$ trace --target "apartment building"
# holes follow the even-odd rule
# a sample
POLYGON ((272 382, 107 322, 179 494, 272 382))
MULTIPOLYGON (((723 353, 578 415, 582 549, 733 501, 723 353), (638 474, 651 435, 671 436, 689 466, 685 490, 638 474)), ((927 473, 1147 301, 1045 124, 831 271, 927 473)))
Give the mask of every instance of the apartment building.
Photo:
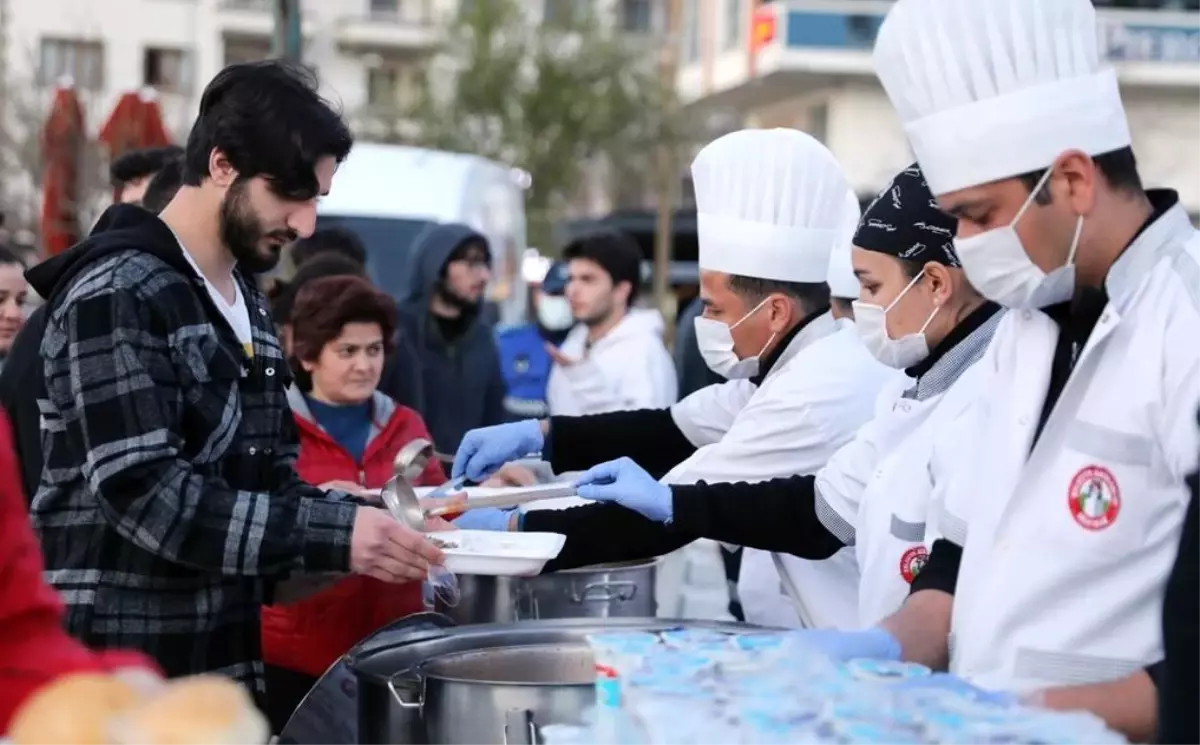
MULTIPOLYGON (((874 193, 912 157, 897 119, 871 70, 870 49, 892 0, 683 0, 682 61, 677 87, 682 98, 698 115, 725 115, 756 126, 788 126, 805 130, 824 141, 843 164, 855 189, 864 195, 874 193)), ((1143 178, 1151 186, 1168 186, 1179 190, 1184 203, 1193 214, 1200 214, 1200 3, 1195 0, 1098 0, 1101 46, 1118 70, 1143 178)))

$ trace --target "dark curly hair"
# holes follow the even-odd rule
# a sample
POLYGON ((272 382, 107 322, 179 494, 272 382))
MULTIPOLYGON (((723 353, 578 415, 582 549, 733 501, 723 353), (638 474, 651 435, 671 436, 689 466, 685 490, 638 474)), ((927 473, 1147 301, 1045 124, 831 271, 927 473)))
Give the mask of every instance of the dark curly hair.
POLYGON ((397 308, 393 299, 377 289, 365 278, 351 275, 328 276, 306 283, 297 293, 290 317, 292 329, 292 350, 296 359, 311 362, 317 359, 325 345, 337 338, 348 323, 377 323, 382 329, 385 355, 392 353, 397 320, 397 308))
POLYGON ((319 95, 317 79, 312 71, 291 62, 269 60, 229 65, 216 75, 204 90, 199 103, 199 113, 187 140, 183 173, 183 184, 196 187, 209 176, 209 157, 215 148, 223 153, 243 180, 262 175, 275 195, 290 201, 306 201, 318 196, 319 187, 314 169, 322 157, 331 156, 339 163, 345 159, 353 145, 353 137, 339 111, 319 95))

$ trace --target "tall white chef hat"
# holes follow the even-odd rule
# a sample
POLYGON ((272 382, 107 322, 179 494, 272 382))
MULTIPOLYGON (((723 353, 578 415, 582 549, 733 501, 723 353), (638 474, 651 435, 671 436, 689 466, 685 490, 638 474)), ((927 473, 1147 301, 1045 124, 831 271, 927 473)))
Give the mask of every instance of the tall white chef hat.
POLYGON ((853 192, 848 191, 844 207, 842 209, 838 239, 831 252, 827 281, 833 297, 855 299, 859 296, 859 282, 853 271, 851 254, 853 240, 861 215, 860 202, 853 192))
POLYGON ((1131 140, 1114 70, 1100 62, 1095 12, 1090 0, 897 0, 880 28, 873 55, 875 70, 904 125, 907 136, 933 193, 937 195, 1047 168, 1061 153, 1074 148, 1093 156, 1128 146, 1131 140))
POLYGON ((841 217, 849 187, 842 170, 832 154, 819 141, 800 131, 779 128, 766 130, 742 130, 722 136, 702 149, 691 165, 696 198, 700 269, 765 279, 809 283, 826 282, 830 252, 840 235, 841 217))

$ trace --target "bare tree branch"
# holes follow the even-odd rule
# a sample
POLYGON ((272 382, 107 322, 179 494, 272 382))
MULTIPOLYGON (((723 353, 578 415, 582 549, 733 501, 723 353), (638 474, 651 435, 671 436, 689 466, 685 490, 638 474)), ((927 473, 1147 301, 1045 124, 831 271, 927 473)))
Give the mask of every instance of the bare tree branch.
MULTIPOLYGON (((588 169, 601 158, 617 163, 648 159, 654 144, 682 142, 685 132, 680 122, 667 120, 665 101, 675 93, 662 84, 648 40, 621 34, 590 10, 590 3, 570 2, 562 5, 571 11, 548 22, 532 18, 521 0, 490 0, 471 3, 451 26, 441 55, 426 72, 424 83, 411 105, 395 115, 416 125, 407 141, 423 146, 474 153, 523 168, 533 176, 526 204, 531 244, 548 248, 553 225, 585 180, 588 169)), ((614 171, 627 175, 640 169, 625 168, 614 171)))

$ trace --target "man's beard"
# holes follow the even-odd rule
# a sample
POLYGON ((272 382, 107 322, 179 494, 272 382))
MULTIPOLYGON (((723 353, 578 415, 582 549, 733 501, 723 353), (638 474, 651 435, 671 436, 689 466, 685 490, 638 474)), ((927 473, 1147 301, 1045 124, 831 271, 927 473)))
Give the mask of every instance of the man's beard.
POLYGON ((578 321, 586 326, 591 327, 599 326, 604 324, 610 320, 614 311, 615 305, 611 298, 607 298, 601 302, 600 306, 594 311, 585 316, 578 319, 578 321))
POLYGON ((479 300, 470 300, 458 294, 443 281, 439 281, 435 288, 435 292, 441 301, 465 314, 478 312, 480 304, 479 300))
POLYGON ((219 227, 221 239, 241 269, 253 274, 268 272, 278 264, 283 244, 296 240, 297 234, 291 230, 279 230, 266 233, 250 204, 247 189, 248 181, 239 178, 232 184, 221 202, 219 213, 219 227), (276 238, 281 242, 278 248, 260 252, 259 245, 266 238, 276 238))

